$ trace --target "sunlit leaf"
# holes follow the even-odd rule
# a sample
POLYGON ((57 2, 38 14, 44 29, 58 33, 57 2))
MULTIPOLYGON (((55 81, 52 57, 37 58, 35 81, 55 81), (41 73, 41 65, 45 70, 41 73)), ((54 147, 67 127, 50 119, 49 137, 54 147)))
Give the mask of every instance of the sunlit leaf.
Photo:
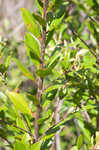
POLYGON ((34 143, 36 144, 31 145, 31 150, 40 150, 41 145, 41 141, 39 142, 34 143))
POLYGON ((7 91, 7 94, 11 101, 14 105, 16 108, 16 109, 20 110, 21 113, 32 115, 32 113, 28 105, 28 103, 27 103, 25 98, 24 95, 23 95, 19 93, 7 91))
POLYGON ((78 120, 77 122, 79 127, 83 133, 89 145, 91 141, 91 138, 90 131, 89 131, 84 127, 84 123, 82 121, 78 120))
POLYGON ((40 43, 38 39, 31 34, 27 33, 25 37, 25 44, 28 56, 31 58, 34 63, 35 63, 36 60, 37 64, 38 67, 41 62, 40 57, 40 43))
POLYGON ((17 142, 16 144, 15 142, 14 149, 15 150, 26 150, 26 149, 25 145, 21 142, 17 142))
POLYGON ((44 93, 49 92, 53 90, 57 89, 62 86, 64 85, 57 84, 55 85, 53 85, 49 87, 43 92, 46 92, 44 93))
POLYGON ((36 37, 29 33, 26 33, 25 38, 25 42, 26 46, 30 48, 31 50, 31 51, 35 52, 38 57, 40 57, 40 50, 41 46, 39 41, 36 37))
POLYGON ((48 68, 44 68, 36 70, 37 75, 41 77, 44 77, 50 75, 52 73, 52 69, 48 68))
POLYGON ((99 145, 99 132, 97 130, 96 133, 96 145, 99 145))
POLYGON ((57 19, 54 19, 50 25, 49 29, 50 31, 54 29, 58 28, 58 27, 62 21, 62 20, 64 17, 64 15, 59 18, 57 19))
POLYGON ((36 0, 36 3, 39 10, 42 15, 43 13, 43 4, 41 0, 36 0))
POLYGON ((17 126, 23 129, 27 129, 26 128, 25 124, 22 118, 18 116, 16 120, 16 122, 17 126))
POLYGON ((47 36, 45 45, 47 46, 52 38, 54 33, 54 29, 50 31, 49 31, 47 36))
POLYGON ((83 137, 84 136, 80 135, 77 140, 77 144, 78 150, 80 150, 83 144, 83 137))
POLYGON ((26 26, 27 30, 33 34, 34 36, 39 37, 40 35, 40 30, 39 26, 36 21, 33 17, 31 12, 25 8, 21 8, 21 12, 24 22, 24 23, 26 26))
POLYGON ((55 135, 56 132, 60 130, 61 127, 65 125, 65 123, 73 118, 73 117, 72 113, 71 115, 58 123, 50 128, 45 132, 45 136, 41 139, 43 140, 47 140, 55 135))
POLYGON ((70 150, 78 150, 77 146, 73 146, 70 150))
POLYGON ((44 20, 40 15, 36 14, 32 13, 34 14, 32 14, 36 21, 37 20, 38 21, 40 25, 44 26, 46 24, 44 20))
POLYGON ((0 113, 2 111, 6 111, 7 109, 7 107, 3 105, 1 106, 0 107, 0 113))
POLYGON ((48 67, 49 67, 53 69, 53 67, 55 67, 56 66, 58 62, 56 61, 60 58, 61 54, 62 53, 57 52, 49 59, 48 64, 49 62, 48 67), (55 63, 55 64, 54 65, 54 63, 55 63))

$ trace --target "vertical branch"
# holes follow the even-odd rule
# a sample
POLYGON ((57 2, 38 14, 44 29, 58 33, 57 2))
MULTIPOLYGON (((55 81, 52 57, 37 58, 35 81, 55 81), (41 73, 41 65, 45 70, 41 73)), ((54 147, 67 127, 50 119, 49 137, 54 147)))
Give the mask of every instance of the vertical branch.
MULTIPOLYGON (((45 25, 43 27, 42 37, 41 48, 41 58, 42 62, 43 62, 45 50, 45 46, 46 34, 46 22, 47 8, 47 0, 44 0, 43 7, 44 11, 43 18, 45 22, 45 25)), ((40 65, 43 67, 44 65, 44 63, 40 65)))
MULTIPOLYGON (((56 108, 55 117, 55 123, 57 124, 60 120, 60 118, 59 111, 61 107, 62 101, 61 102, 58 96, 57 98, 56 108)), ((56 133, 55 138, 56 148, 57 150, 61 150, 60 139, 60 130, 56 133)))
MULTIPOLYGON (((55 124, 59 123, 60 119, 60 117, 59 113, 62 103, 62 102, 59 97, 59 89, 58 92, 56 99, 55 107, 54 116, 55 120, 55 124)), ((55 150, 55 146, 56 148, 56 150, 61 150, 60 137, 60 133, 61 129, 58 131, 57 132, 55 135, 54 140, 52 146, 50 150, 55 150)))
MULTIPOLYGON (((40 57, 42 61, 42 63, 40 65, 41 68, 45 67, 44 66, 44 60, 45 48, 46 34, 46 22, 47 8, 47 0, 44 0, 43 5, 44 15, 43 13, 43 18, 45 22, 45 26, 44 24, 42 34, 41 49, 41 57, 40 57)), ((34 131, 35 138, 35 142, 39 141, 38 140, 39 132, 39 127, 38 122, 37 122, 40 116, 40 113, 41 109, 40 105, 37 105, 36 112, 35 121, 34 119, 34 123, 35 133, 34 131)), ((39 102, 41 101, 41 97, 43 90, 43 79, 39 77, 38 80, 38 84, 37 82, 38 87, 37 100, 38 98, 39 102)))

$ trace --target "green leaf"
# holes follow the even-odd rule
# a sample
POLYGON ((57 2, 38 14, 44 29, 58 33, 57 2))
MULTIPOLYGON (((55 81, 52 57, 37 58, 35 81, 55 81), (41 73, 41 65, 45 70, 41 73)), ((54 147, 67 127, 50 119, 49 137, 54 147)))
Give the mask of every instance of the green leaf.
POLYGON ((41 64, 40 55, 40 46, 41 48, 39 40, 31 34, 27 33, 25 37, 25 44, 28 56, 32 59, 35 64, 35 60, 36 61, 39 63, 37 64, 38 66, 40 62, 41 64))
POLYGON ((31 95, 33 94, 26 93, 26 96, 31 100, 32 100, 35 105, 36 105, 40 104, 39 100, 35 97, 37 96, 31 95))
POLYGON ((61 121, 57 124, 51 127, 45 132, 45 136, 42 137, 42 140, 47 140, 55 135, 56 132, 60 130, 61 126, 65 126, 65 123, 73 118, 74 117, 71 113, 71 115, 68 115, 70 116, 61 121))
POLYGON ((25 8, 21 8, 21 13, 24 21, 24 25, 25 24, 28 31, 32 33, 32 34, 38 38, 40 35, 40 30, 39 26, 36 21, 33 17, 31 12, 25 8))
POLYGON ((88 53, 88 54, 84 56, 83 61, 83 66, 86 68, 92 68, 95 63, 96 63, 96 59, 92 54, 88 53))
POLYGON ((42 78, 51 74, 52 73, 52 69, 48 68, 40 68, 42 69, 37 69, 36 72, 38 76, 42 77, 42 78))
POLYGON ((83 133, 85 137, 87 142, 88 142, 89 145, 91 141, 91 137, 90 133, 91 135, 90 131, 85 128, 83 122, 81 120, 77 120, 78 125, 81 130, 83 133))
POLYGON ((32 80, 34 80, 34 78, 31 72, 18 60, 19 59, 13 58, 13 60, 17 65, 24 75, 28 78, 32 80))
POLYGON ((73 150, 78 150, 77 146, 74 146, 70 149, 73 150))
POLYGON ((36 144, 31 145, 31 150, 40 150, 41 145, 41 141, 39 142, 34 143, 36 144))
POLYGON ((47 46, 52 38, 54 33, 54 29, 50 31, 49 31, 47 36, 45 45, 47 46))
POLYGON ((44 20, 40 15, 36 14, 32 13, 34 14, 32 14, 36 21, 38 21, 39 24, 43 26, 46 24, 44 20))
POLYGON ((41 59, 39 58, 37 54, 30 49, 30 56, 32 60, 36 60, 38 63, 42 63, 41 59))
POLYGON ((43 123, 44 123, 44 120, 45 122, 48 118, 49 120, 49 118, 52 114, 52 111, 50 109, 46 111, 46 114, 44 111, 43 117, 42 117, 38 119, 38 123, 39 125, 43 123))
POLYGON ((71 63, 70 64, 69 52, 67 52, 65 56, 63 61, 61 63, 62 67, 64 71, 69 68, 71 63))
POLYGON ((53 85, 48 88, 43 92, 46 93, 59 88, 64 85, 57 84, 55 85, 53 85))
POLYGON ((40 57, 40 50, 41 46, 39 41, 36 37, 29 33, 26 33, 25 40, 25 42, 26 46, 30 48, 31 50, 32 48, 32 52, 36 53, 37 56, 40 57))
POLYGON ((22 140, 21 140, 24 145, 25 145, 26 149, 26 150, 30 150, 30 145, 29 141, 30 143, 29 138, 26 133, 23 135, 22 136, 22 140))
POLYGON ((0 101, 6 102, 7 98, 7 96, 2 92, 0 92, 0 101))
POLYGON ((53 19, 53 20, 51 24, 50 23, 49 31, 54 30, 52 29, 57 29, 60 24, 61 23, 63 18, 64 18, 64 15, 59 18, 55 19, 53 19))
POLYGON ((23 128, 21 129, 26 129, 25 123, 24 122, 21 117, 17 117, 16 122, 18 127, 23 128))
POLYGON ((57 61, 61 55, 61 53, 57 51, 54 55, 50 58, 48 64, 49 62, 48 67, 52 69, 57 65, 57 61))
POLYGON ((83 142, 83 137, 84 136, 80 135, 77 140, 77 144, 78 150, 80 150, 81 146, 82 148, 83 142))
POLYGON ((2 111, 6 111, 7 109, 8 108, 4 105, 0 106, 0 113, 2 111))
POLYGON ((15 150, 26 150, 26 149, 25 145, 21 142, 17 142, 16 144, 15 142, 14 149, 15 150))
POLYGON ((43 2, 42 4, 41 0, 36 0, 36 3, 39 10, 42 15, 43 13, 43 2))
POLYGON ((88 6, 92 6, 90 7, 94 6, 94 1, 92 0, 86 0, 86 2, 90 5, 88 6))
POLYGON ((16 109, 20 110, 21 113, 32 115, 31 111, 28 105, 24 96, 24 95, 14 92, 11 92, 7 91, 7 94, 10 99, 16 108, 16 109))
POLYGON ((99 131, 96 131, 96 145, 99 145, 99 131))

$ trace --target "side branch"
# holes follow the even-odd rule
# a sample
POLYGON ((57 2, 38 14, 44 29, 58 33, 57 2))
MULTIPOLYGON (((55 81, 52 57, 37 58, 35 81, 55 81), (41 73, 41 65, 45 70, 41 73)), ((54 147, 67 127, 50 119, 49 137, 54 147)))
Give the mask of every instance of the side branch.
POLYGON ((11 126, 16 128, 20 130, 21 131, 22 131, 30 135, 30 136, 34 138, 33 134, 29 131, 24 129, 17 126, 12 123, 9 123, 3 120, 0 120, 0 123, 3 124, 11 126))

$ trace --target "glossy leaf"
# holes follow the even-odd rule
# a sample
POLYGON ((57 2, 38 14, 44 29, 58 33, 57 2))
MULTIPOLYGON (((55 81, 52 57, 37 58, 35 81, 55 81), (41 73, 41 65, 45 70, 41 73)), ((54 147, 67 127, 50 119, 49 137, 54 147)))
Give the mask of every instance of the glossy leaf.
POLYGON ((78 123, 79 127, 83 133, 88 143, 90 144, 91 140, 90 130, 89 132, 84 126, 83 122, 79 120, 78 119, 78 123))
POLYGON ((43 4, 41 0, 36 0, 36 3, 40 13, 43 14, 43 4))
POLYGON ((39 120, 38 118, 38 124, 41 124, 48 119, 50 119, 48 118, 52 115, 52 111, 49 109, 50 110, 46 111, 46 114, 44 111, 43 118, 42 116, 39 120))
POLYGON ((33 94, 26 93, 26 96, 31 100, 32 100, 35 105, 36 105, 40 104, 39 100, 35 97, 37 96, 31 95, 33 94))
POLYGON ((57 84, 55 85, 53 85, 47 88, 44 92, 44 93, 49 92, 53 90, 58 89, 60 87, 64 85, 62 85, 58 84, 60 85, 57 84))
POLYGON ((17 117, 16 122, 18 127, 19 127, 23 129, 27 129, 26 128, 25 124, 22 118, 21 117, 17 117))
POLYGON ((39 41, 36 37, 29 33, 26 33, 25 38, 25 42, 26 46, 30 48, 33 52, 35 52, 38 57, 40 57, 40 50, 41 46, 39 41))
POLYGON ((0 113, 2 111, 6 111, 7 109, 8 108, 4 105, 0 106, 0 113))
POLYGON ((59 18, 55 19, 54 18, 51 24, 50 25, 49 29, 50 31, 54 29, 58 28, 58 27, 62 21, 62 20, 64 17, 64 15, 59 18))
POLYGON ((49 31, 47 36, 45 45, 47 46, 52 38, 54 33, 54 29, 50 31, 49 31))
POLYGON ((34 62, 37 61, 39 65, 40 61, 41 63, 40 56, 40 44, 38 39, 31 34, 27 33, 25 37, 25 44, 28 55, 34 62))
POLYGON ((36 21, 38 21, 39 24, 43 26, 46 24, 44 20, 40 15, 36 14, 32 13, 34 14, 32 14, 36 21))
POLYGON ((77 146, 73 146, 70 150, 78 150, 77 146))
POLYGON ((5 94, 2 92, 0 92, 0 101, 5 101, 6 103, 7 98, 5 94))
POLYGON ((80 135, 77 140, 77 144, 78 150, 80 150, 83 144, 83 137, 84 136, 80 135))
POLYGON ((60 58, 61 54, 62 53, 57 52, 50 58, 48 64, 49 62, 48 67, 49 67, 53 69, 53 66, 54 68, 57 64, 57 60, 60 58), (55 63, 55 64, 54 65, 54 63, 55 63))
POLYGON ((61 126, 64 126, 66 122, 72 119, 73 117, 72 113, 71 115, 68 115, 70 116, 66 118, 55 125, 49 128, 45 133, 45 136, 41 139, 43 140, 47 140, 55 135, 56 132, 60 130, 61 126))
POLYGON ((39 142, 34 143, 36 144, 31 145, 31 150, 40 150, 41 145, 41 141, 39 142))
POLYGON ((96 145, 99 145, 99 131, 96 131, 96 145))
POLYGON ((44 77, 50 75, 52 73, 52 69, 48 68, 44 68, 36 70, 37 75, 43 78, 44 77))
POLYGON ((14 150, 26 150, 26 149, 25 145, 21 142, 17 142, 16 144, 15 142, 14 150))
POLYGON ((33 17, 31 12, 25 8, 21 8, 21 13, 24 21, 24 25, 25 24, 28 31, 32 33, 32 34, 38 38, 40 35, 40 31, 39 26, 36 21, 33 17))
POLYGON ((32 115, 32 113, 28 105, 28 103, 27 103, 25 98, 24 95, 14 92, 11 92, 7 91, 7 94, 11 101, 13 103, 16 108, 16 109, 20 110, 21 113, 26 114, 32 115))

